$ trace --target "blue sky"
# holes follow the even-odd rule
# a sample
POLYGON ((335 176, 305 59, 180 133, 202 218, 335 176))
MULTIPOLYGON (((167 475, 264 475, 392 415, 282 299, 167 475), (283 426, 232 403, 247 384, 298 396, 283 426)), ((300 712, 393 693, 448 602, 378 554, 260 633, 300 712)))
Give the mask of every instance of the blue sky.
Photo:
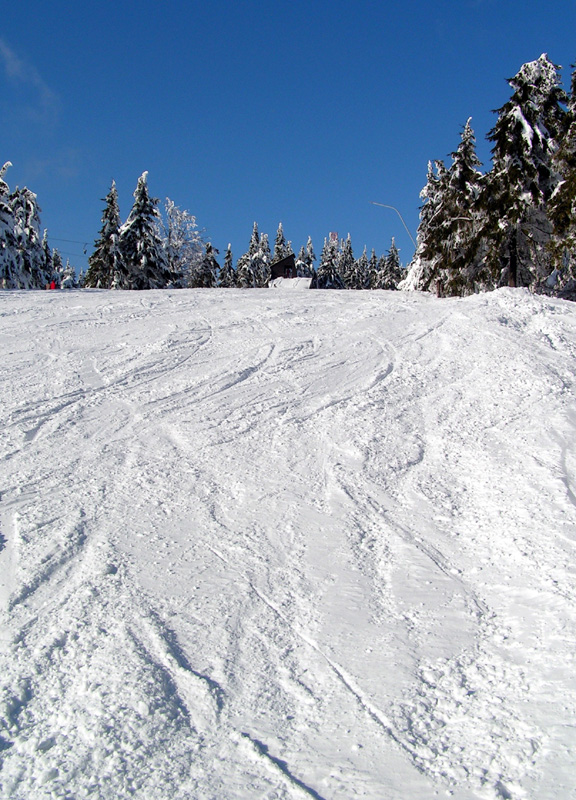
POLYGON ((366 246, 382 253, 394 235, 405 264, 414 248, 395 212, 371 205, 372 200, 397 207, 415 236, 428 159, 444 158, 458 146, 460 130, 471 115, 480 158, 488 168, 491 151, 484 137, 496 120, 492 112, 511 96, 506 79, 544 52, 561 67, 566 88, 576 56, 576 0, 456 0, 388 2, 367 0, 176 1, 162 0, 79 2, 23 0, 4 9, 0 37, 0 162, 14 162, 5 179, 11 187, 26 185, 37 193, 50 240, 80 268, 86 264, 82 243, 91 249, 100 227, 103 202, 113 178, 117 182, 123 219, 129 213, 138 176, 148 169, 151 194, 162 199, 167 196, 194 215, 214 245, 222 251, 230 241, 236 259, 247 249, 253 221, 273 240, 279 220, 297 250, 311 234, 318 256, 327 233, 351 234, 356 255, 366 246))

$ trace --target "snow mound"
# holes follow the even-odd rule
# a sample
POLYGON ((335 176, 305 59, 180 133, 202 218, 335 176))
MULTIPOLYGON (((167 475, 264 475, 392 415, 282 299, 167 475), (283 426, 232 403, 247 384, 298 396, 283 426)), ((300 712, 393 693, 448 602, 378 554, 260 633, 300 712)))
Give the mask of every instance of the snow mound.
POLYGON ((280 277, 275 279, 270 282, 270 288, 281 289, 301 290, 310 288, 311 278, 298 277, 289 279, 280 277))

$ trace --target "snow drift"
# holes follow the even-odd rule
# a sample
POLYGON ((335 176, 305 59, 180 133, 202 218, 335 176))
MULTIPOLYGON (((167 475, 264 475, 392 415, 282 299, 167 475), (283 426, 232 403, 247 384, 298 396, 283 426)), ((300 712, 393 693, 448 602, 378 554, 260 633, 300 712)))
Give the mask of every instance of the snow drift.
POLYGON ((576 798, 576 558, 576 305, 509 290, 457 300, 388 292, 268 292, 263 289, 145 292, 0 293, 2 351, 0 485, 0 795, 7 798, 203 798, 395 798, 576 798))

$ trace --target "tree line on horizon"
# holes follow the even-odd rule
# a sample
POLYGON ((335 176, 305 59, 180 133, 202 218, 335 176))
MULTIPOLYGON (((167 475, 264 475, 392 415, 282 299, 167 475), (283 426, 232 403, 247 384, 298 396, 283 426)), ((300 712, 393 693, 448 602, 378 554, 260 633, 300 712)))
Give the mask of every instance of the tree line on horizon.
POLYGON ((492 168, 484 174, 476 154, 474 133, 468 119, 463 131, 459 147, 451 154, 452 162, 448 168, 441 159, 428 164, 427 182, 420 195, 424 201, 421 211, 416 251, 400 288, 435 292, 440 296, 461 296, 506 285, 576 299, 576 68, 572 74, 570 93, 565 93, 560 84, 560 69, 543 54, 539 59, 525 64, 509 82, 513 92, 510 100, 497 110, 497 121, 487 137, 492 144, 492 168))
POLYGON ((218 252, 209 242, 205 242, 192 214, 179 208, 167 197, 162 215, 158 199, 150 197, 146 171, 138 179, 131 211, 125 222, 121 222, 116 185, 113 181, 105 202, 100 233, 88 262, 88 270, 77 277, 69 262, 64 267, 58 249, 49 249, 46 230, 41 240, 39 209, 36 196, 27 189, 11 192, 2 178, 10 165, 8 161, 0 173, 0 288, 8 289, 83 288, 130 290, 173 288, 261 288, 270 285, 272 264, 294 255, 296 276, 309 278, 311 288, 365 289, 395 289, 403 275, 397 248, 393 238, 389 251, 378 258, 374 249, 368 257, 366 247, 358 259, 354 257, 350 235, 345 239, 329 238, 325 240, 318 267, 311 237, 296 256, 279 223, 273 250, 266 233, 260 234, 255 221, 247 251, 234 264, 230 244, 221 265, 217 260, 218 252))
MULTIPOLYGON (((355 258, 350 239, 325 238, 318 266, 310 237, 295 259, 297 275, 310 278, 311 288, 354 289, 409 289, 435 292, 440 296, 461 296, 506 285, 576 299, 576 67, 572 75, 569 94, 561 88, 560 69, 544 55, 524 65, 509 83, 513 91, 510 100, 497 110, 497 121, 487 137, 493 144, 491 169, 483 174, 476 152, 475 134, 468 119, 449 167, 441 159, 429 163, 414 257, 403 271, 394 239, 388 252, 378 258, 374 250, 355 258)), ((70 264, 63 265, 59 251, 49 248, 46 231, 41 239, 39 210, 35 194, 26 188, 10 192, 4 178, 9 162, 0 171, 0 288, 43 288, 53 282, 60 287, 130 289, 223 287, 256 288, 269 286, 272 265, 294 253, 280 223, 272 251, 267 234, 260 234, 255 222, 247 251, 234 264, 230 244, 220 265, 217 251, 204 240, 194 217, 168 199, 161 215, 158 200, 149 196, 146 171, 138 180, 131 212, 122 224, 114 181, 106 198, 101 229, 86 272, 77 278, 70 264)))
POLYGON ((105 202, 101 229, 84 281, 86 288, 127 289, 178 288, 264 288, 270 284, 272 266, 289 256, 294 256, 297 277, 310 278, 312 288, 346 288, 351 289, 396 288, 402 276, 398 250, 393 239, 389 251, 378 258, 373 249, 370 258, 365 250, 357 260, 353 254, 350 235, 344 240, 326 239, 317 270, 315 266, 316 257, 310 236, 296 257, 290 241, 286 240, 282 224, 278 226, 273 250, 267 233, 260 233, 255 221, 247 250, 234 264, 231 246, 227 248, 222 265, 217 261, 218 251, 208 242, 203 242, 194 217, 167 199, 164 218, 159 212, 157 199, 149 197, 146 171, 139 179, 134 195, 134 204, 126 222, 121 225, 116 187, 113 183, 105 202))

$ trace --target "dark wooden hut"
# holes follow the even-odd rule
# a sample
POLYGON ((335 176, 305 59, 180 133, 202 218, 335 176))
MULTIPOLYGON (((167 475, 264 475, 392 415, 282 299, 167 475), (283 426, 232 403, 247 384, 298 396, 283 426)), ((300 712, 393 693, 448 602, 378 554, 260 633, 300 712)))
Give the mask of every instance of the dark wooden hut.
POLYGON ((271 279, 273 280, 279 278, 296 278, 297 274, 294 253, 289 254, 282 259, 271 265, 271 279))

